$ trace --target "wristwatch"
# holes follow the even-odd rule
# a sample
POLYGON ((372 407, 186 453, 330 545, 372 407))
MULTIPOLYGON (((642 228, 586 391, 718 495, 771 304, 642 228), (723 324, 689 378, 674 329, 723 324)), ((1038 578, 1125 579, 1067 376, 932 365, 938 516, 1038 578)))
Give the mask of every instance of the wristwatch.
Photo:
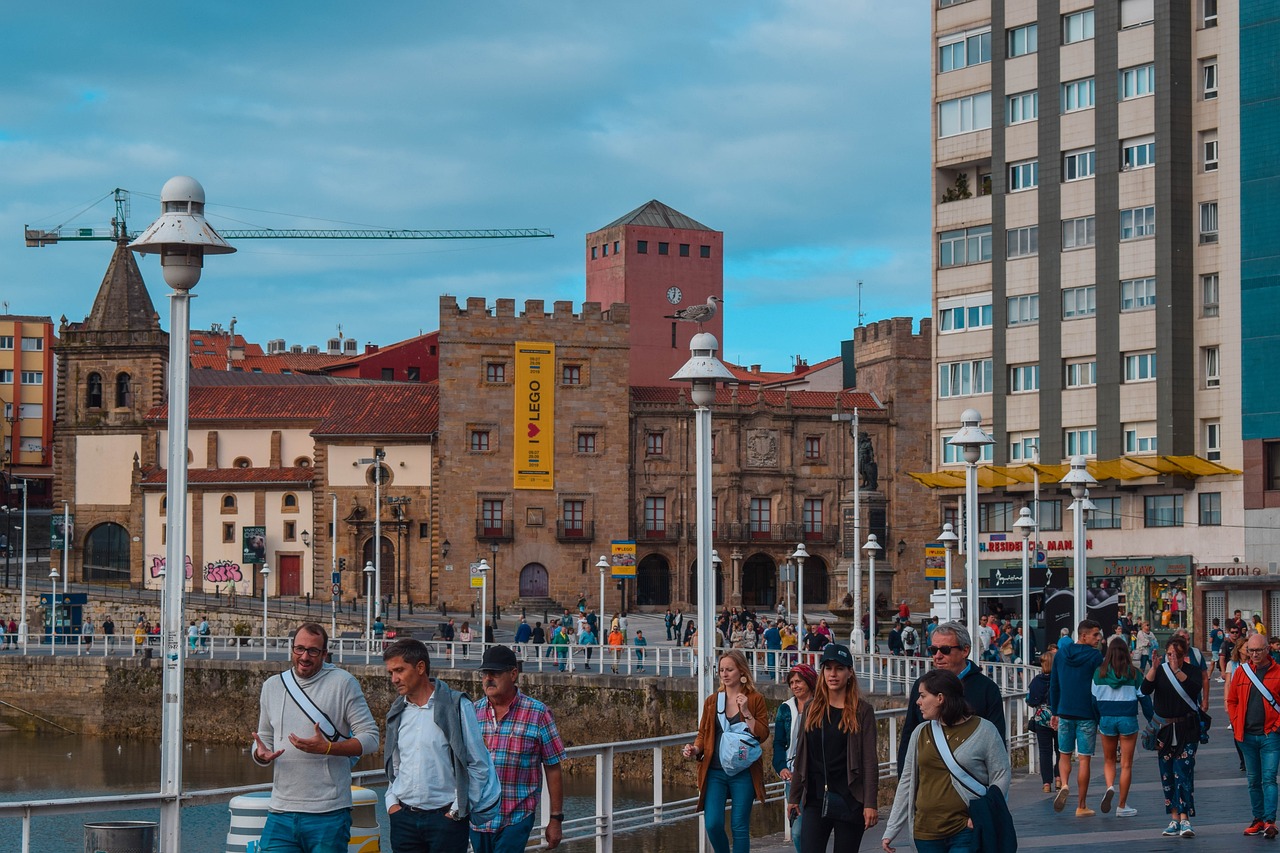
POLYGON ((558 821, 563 823, 565 819, 565 815, 562 813, 555 813, 549 815, 549 820, 553 820, 558 821))

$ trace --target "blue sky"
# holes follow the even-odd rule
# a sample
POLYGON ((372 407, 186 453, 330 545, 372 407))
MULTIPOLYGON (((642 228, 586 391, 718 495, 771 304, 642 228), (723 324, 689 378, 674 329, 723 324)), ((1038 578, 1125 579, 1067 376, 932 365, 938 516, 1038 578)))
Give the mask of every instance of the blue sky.
MULTIPOLYGON (((725 234, 725 357, 782 371, 796 354, 815 362, 835 354, 856 323, 858 279, 866 319, 928 315, 931 260, 929 178, 929 5, 918 0, 790 0, 657 2, 642 5, 526 2, 115 4, 75 4, 65 16, 22 3, 6 9, 0 64, 0 294, 11 312, 83 319, 109 260, 110 243, 70 243, 39 249, 23 248, 21 226, 108 225, 110 199, 80 214, 81 208, 118 186, 134 191, 130 227, 142 228, 158 215, 158 191, 170 176, 189 173, 204 184, 214 227, 546 228, 555 240, 444 242, 358 241, 240 241, 237 254, 209 259, 192 308, 196 328, 236 317, 249 340, 323 344, 340 322, 347 336, 384 343, 436 328, 438 295, 583 300, 583 236, 654 197, 725 234)), ((141 267, 167 327, 166 289, 153 255, 141 267)))

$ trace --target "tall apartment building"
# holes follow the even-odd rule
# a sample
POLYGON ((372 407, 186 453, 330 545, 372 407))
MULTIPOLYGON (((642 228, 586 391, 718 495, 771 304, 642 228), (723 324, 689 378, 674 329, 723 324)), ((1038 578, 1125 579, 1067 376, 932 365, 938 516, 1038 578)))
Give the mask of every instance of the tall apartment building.
MULTIPOLYGON (((1090 495, 1099 508, 1090 521, 1090 578, 1094 586, 1119 586, 1130 610, 1161 619, 1201 568, 1273 560, 1248 546, 1245 481, 1246 446, 1259 461, 1256 503, 1280 507, 1280 484, 1261 463, 1280 427, 1265 371, 1278 352, 1271 335, 1280 301, 1275 285, 1276 208, 1262 190, 1277 177, 1274 55, 1277 49, 1277 4, 1203 0, 936 0, 933 19, 934 306, 936 322, 933 428, 940 470, 962 462, 944 442, 957 430, 963 409, 977 408, 994 439, 979 517, 983 557, 1006 548, 1018 510, 1029 498, 1028 476, 1008 468, 1029 462, 1037 445, 1042 462, 1053 466, 1084 453, 1100 483, 1090 495)), ((1070 555, 1070 497, 1051 485, 1042 492, 1041 537, 1070 555)), ((1224 603, 1213 597, 1205 615, 1217 615, 1224 603)), ((984 559, 983 577, 1005 559, 984 559)))
MULTIPOLYGON (((3 405, 3 476, 28 479, 28 502, 30 506, 49 506, 52 475, 54 407, 53 402, 54 374, 53 350, 55 342, 51 317, 0 315, 0 401, 3 405)), ((7 489, 0 502, 16 506, 21 504, 21 496, 10 496, 7 489)))

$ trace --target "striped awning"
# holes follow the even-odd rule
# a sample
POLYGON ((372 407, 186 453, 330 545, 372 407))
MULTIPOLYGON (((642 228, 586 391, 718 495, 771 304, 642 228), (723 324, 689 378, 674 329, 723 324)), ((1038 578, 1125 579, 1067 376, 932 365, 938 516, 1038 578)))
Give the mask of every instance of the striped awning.
MULTIPOLYGON (((1159 456, 1125 457, 1107 460, 1090 460, 1087 464, 1088 472, 1100 482, 1107 480, 1129 481, 1148 477, 1167 476, 1180 476, 1192 479, 1221 475, 1238 475, 1243 472, 1193 455, 1159 456)), ((983 488, 1000 488, 1033 482, 1035 472, 1039 472, 1041 484, 1058 483, 1069 472, 1069 464, 1056 465, 1024 463, 1010 466, 981 465, 977 467, 978 485, 983 488)), ((966 471, 962 468, 930 472, 909 472, 909 476, 928 488, 935 489, 964 488, 966 471)))

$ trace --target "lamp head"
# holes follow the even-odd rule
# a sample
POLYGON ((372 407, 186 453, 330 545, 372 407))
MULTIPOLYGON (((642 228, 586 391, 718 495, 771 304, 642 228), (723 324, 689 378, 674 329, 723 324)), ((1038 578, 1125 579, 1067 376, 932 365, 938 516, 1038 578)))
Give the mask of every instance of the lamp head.
POLYGON ((482 558, 479 563, 477 567, 477 571, 483 575, 489 571, 490 567, 486 559, 482 558))
POLYGON ((260 570, 260 574, 264 577, 268 576, 270 573, 269 565, 264 562, 260 570))
POLYGON ((870 557, 874 558, 877 552, 881 551, 882 547, 878 542, 878 537, 874 534, 869 534, 866 542, 863 546, 863 550, 867 552, 870 557))
POLYGON ((959 540, 959 536, 954 531, 954 527, 950 522, 944 524, 942 532, 938 538, 944 545, 948 549, 952 549, 959 540))
POLYGON ((716 384, 721 381, 732 381, 736 378, 716 356, 718 342, 714 335, 706 332, 700 332, 692 337, 690 344, 691 358, 670 378, 674 381, 689 382, 691 386, 691 400, 699 407, 709 407, 714 401, 716 384))
POLYGON ((981 416, 977 409, 970 408, 963 412, 961 418, 961 429, 946 443, 961 450, 964 461, 968 464, 975 464, 981 457, 983 448, 995 444, 994 440, 980 428, 981 416))
POLYGON ((1089 486, 1096 485, 1098 481, 1088 472, 1086 456, 1076 455, 1071 458, 1069 471, 1059 483, 1069 486, 1073 497, 1077 499, 1084 497, 1089 486))
POLYGON ((713 549, 711 552, 711 561, 712 565, 719 569, 723 565, 723 561, 718 554, 717 550, 713 549))
POLYGON ((801 542, 797 544, 795 551, 791 555, 792 558, 799 560, 807 559, 810 555, 808 553, 804 543, 801 542))
POLYGON ((1027 541, 1037 526, 1030 508, 1023 506, 1020 511, 1018 519, 1014 522, 1013 526, 1016 531, 1020 533, 1024 541, 1027 541))
POLYGON ((59 579, 60 575, 56 566, 53 566, 48 576, 49 578, 54 580, 59 579))
POLYGON ((595 566, 596 565, 602 575, 611 567, 609 560, 602 554, 595 566))
POLYGON ((441 544, 441 553, 442 557, 447 557, 450 551, 451 547, 450 541, 446 537, 441 544))
POLYGON ((372 561, 367 561, 364 567, 363 571, 367 576, 372 575, 375 571, 374 565, 372 561))
POLYGON ((194 178, 179 176, 168 180, 161 191, 162 212, 160 217, 129 245, 131 249, 141 254, 156 253, 161 254, 161 264, 166 283, 175 290, 186 292, 193 288, 200 279, 204 254, 228 254, 236 251, 204 219, 205 196, 203 188, 194 178))

